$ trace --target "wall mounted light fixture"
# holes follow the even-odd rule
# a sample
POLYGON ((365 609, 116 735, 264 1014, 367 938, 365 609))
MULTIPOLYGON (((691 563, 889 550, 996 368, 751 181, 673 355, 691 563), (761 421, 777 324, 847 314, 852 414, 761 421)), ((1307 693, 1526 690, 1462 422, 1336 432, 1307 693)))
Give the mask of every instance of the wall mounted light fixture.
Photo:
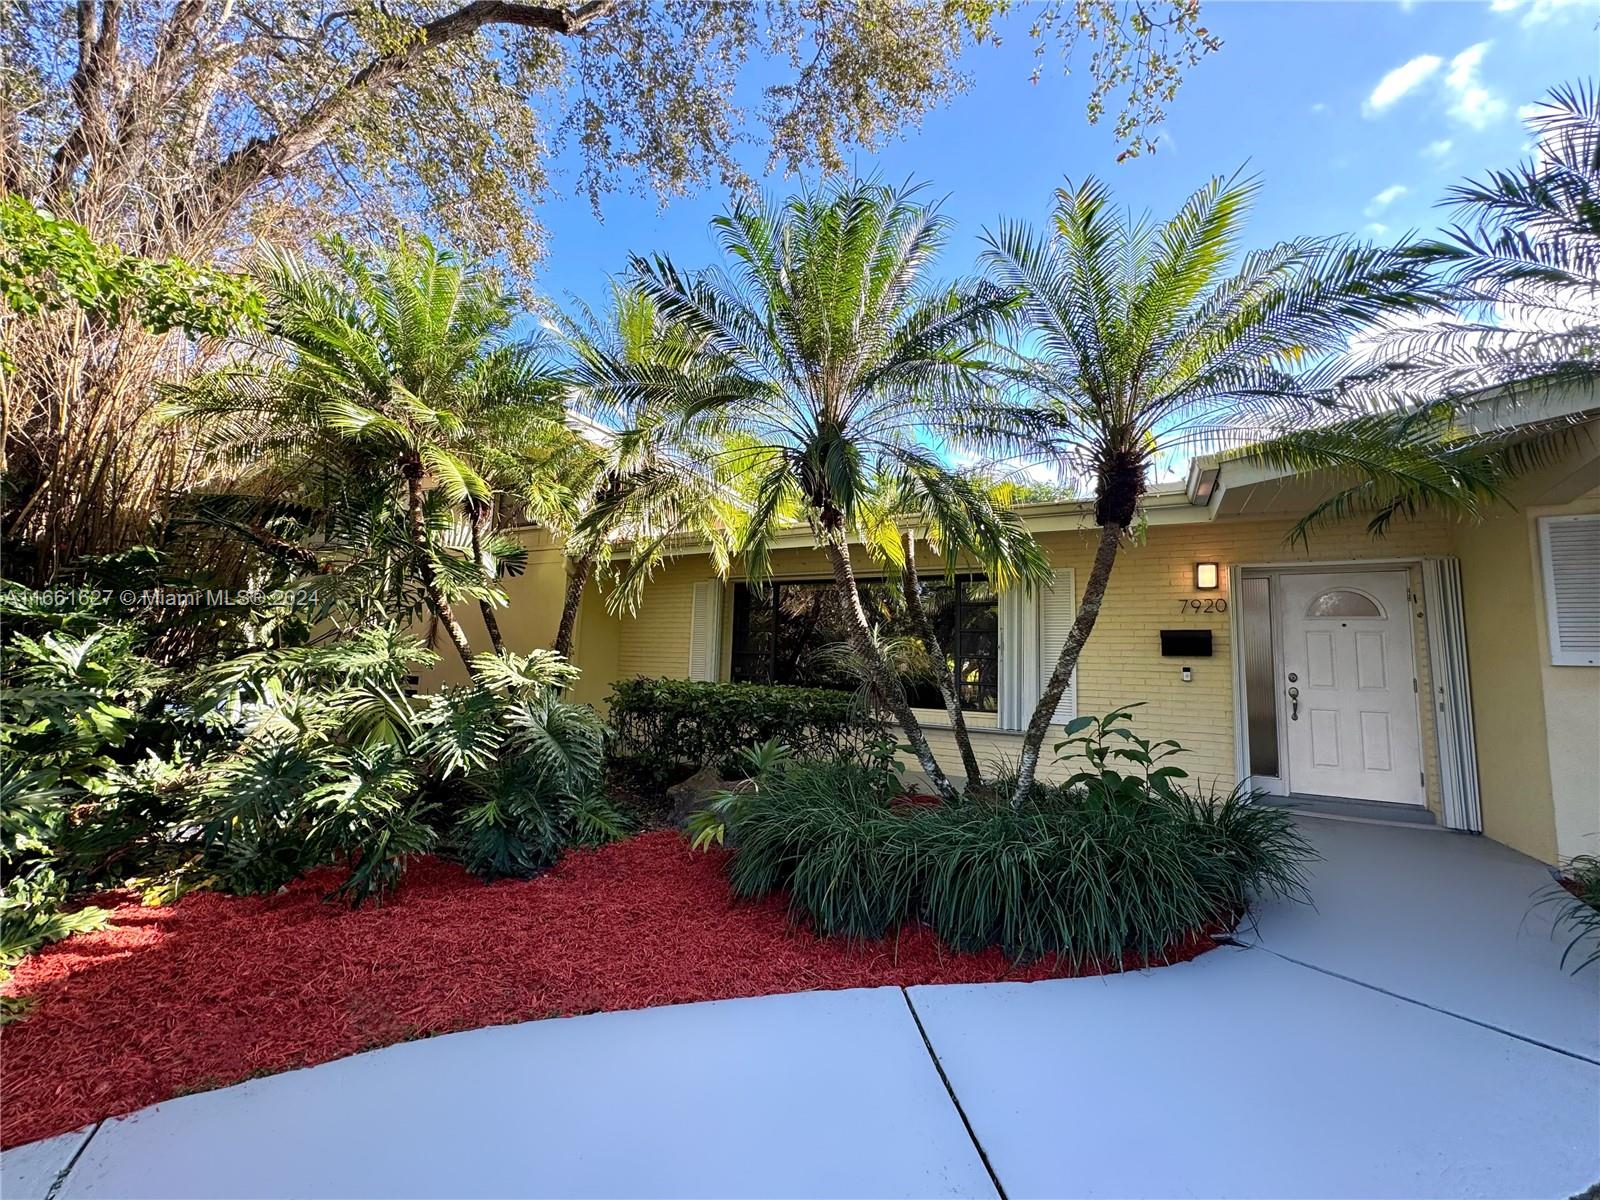
POLYGON ((1195 567, 1195 586, 1197 590, 1216 590, 1219 586, 1219 565, 1215 562, 1196 562, 1195 567))

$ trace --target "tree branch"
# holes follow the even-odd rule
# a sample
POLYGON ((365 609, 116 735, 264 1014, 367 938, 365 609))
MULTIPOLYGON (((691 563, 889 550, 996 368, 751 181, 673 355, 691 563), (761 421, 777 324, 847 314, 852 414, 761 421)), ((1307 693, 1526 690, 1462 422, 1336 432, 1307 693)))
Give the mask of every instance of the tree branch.
POLYGON ((77 11, 79 63, 70 83, 70 92, 79 115, 78 123, 52 157, 52 185, 57 188, 63 187, 97 144, 103 144, 109 133, 109 114, 102 87, 108 75, 114 71, 120 48, 120 32, 123 0, 105 0, 97 11, 93 0, 80 0, 77 11))
POLYGON ((321 146, 351 104, 363 95, 395 81, 418 63, 430 50, 467 37, 492 24, 534 29, 562 36, 578 36, 614 10, 620 0, 589 0, 572 8, 537 5, 515 0, 472 0, 460 8, 417 27, 416 33, 398 48, 375 57, 332 94, 314 104, 299 117, 269 137, 255 139, 221 160, 202 182, 180 197, 175 211, 181 237, 219 212, 230 209, 260 181, 278 176, 321 146))

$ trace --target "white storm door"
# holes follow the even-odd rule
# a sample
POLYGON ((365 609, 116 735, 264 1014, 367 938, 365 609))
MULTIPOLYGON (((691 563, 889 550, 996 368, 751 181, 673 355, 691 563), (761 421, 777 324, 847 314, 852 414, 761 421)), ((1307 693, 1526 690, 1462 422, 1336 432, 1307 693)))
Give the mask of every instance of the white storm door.
POLYGON ((1294 793, 1412 804, 1424 804, 1408 574, 1402 570, 1285 574, 1279 577, 1281 645, 1280 714, 1287 732, 1288 786, 1294 793))

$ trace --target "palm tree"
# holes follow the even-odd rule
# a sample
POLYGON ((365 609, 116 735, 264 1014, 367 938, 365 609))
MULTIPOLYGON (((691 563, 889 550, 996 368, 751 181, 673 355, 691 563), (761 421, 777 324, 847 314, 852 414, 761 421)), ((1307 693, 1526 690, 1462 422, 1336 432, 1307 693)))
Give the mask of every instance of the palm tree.
POLYGON ((919 654, 886 657, 928 666, 928 674, 938 687, 959 753, 969 789, 983 787, 982 771, 973 748, 960 698, 960 662, 944 651, 926 606, 921 575, 916 560, 920 541, 941 558, 944 578, 952 582, 964 563, 977 562, 997 590, 1015 586, 1031 588, 1050 579, 1049 561, 1031 533, 1009 505, 1010 485, 969 473, 957 477, 954 486, 969 491, 962 504, 943 510, 961 523, 947 528, 924 501, 924 494, 901 475, 876 481, 867 501, 857 510, 857 537, 868 554, 882 565, 889 580, 898 582, 902 603, 918 643, 919 654))
POLYGON ((1328 367, 1342 402, 1376 407, 1488 398, 1515 405, 1553 382, 1573 382, 1592 387, 1600 376, 1600 91, 1588 83, 1556 87, 1526 118, 1537 149, 1530 160, 1451 187, 1442 203, 1458 221, 1440 236, 1414 244, 1406 251, 1435 275, 1451 315, 1426 321, 1389 323, 1361 341, 1354 354, 1328 367))
POLYGON ((729 534, 741 521, 741 503, 726 446, 703 421, 684 413, 719 375, 681 328, 666 323, 650 298, 637 288, 614 282, 609 309, 602 318, 580 302, 571 315, 557 317, 553 324, 571 359, 563 374, 570 422, 550 455, 550 467, 563 486, 538 510, 549 523, 567 533, 568 581, 553 651, 568 656, 584 589, 596 571, 611 571, 618 545, 626 545, 625 565, 613 572, 606 602, 615 610, 636 608, 646 581, 672 548, 689 539, 709 546, 718 571, 727 570, 729 534))
POLYGON ((972 492, 944 460, 937 442, 957 435, 974 442, 1016 427, 1011 407, 990 396, 989 338, 1013 300, 1007 291, 981 283, 933 287, 930 266, 947 233, 947 221, 915 199, 914 189, 851 181, 814 190, 780 203, 744 199, 713 223, 728 264, 691 277, 664 258, 633 260, 638 286, 695 351, 715 385, 700 389, 681 404, 685 420, 701 421, 733 441, 749 482, 750 508, 735 543, 753 579, 770 574, 770 545, 791 512, 800 515, 830 563, 845 628, 935 789, 947 799, 955 795, 875 639, 858 592, 849 534, 877 479, 895 477, 947 529, 976 526, 972 492))
POLYGON ((1154 468, 1179 456, 1240 446, 1303 421, 1310 408, 1292 371, 1340 347, 1349 336, 1383 314, 1426 305, 1415 265, 1398 253, 1335 240, 1302 237, 1234 259, 1238 237, 1257 188, 1253 182, 1215 178, 1192 194, 1172 218, 1160 223, 1114 212, 1108 191, 1095 180, 1060 190, 1048 234, 1009 221, 985 236, 984 260, 993 279, 1020 292, 1026 335, 1019 354, 1019 375, 1036 395, 1052 431, 1040 444, 1092 486, 1099 540, 1076 618, 1028 725, 1019 759, 1016 798, 1019 803, 1032 788, 1043 738, 1096 621, 1122 540, 1133 525, 1154 468))
POLYGON ((236 457, 254 450, 262 462, 239 490, 271 501, 277 512, 297 508, 287 534, 259 528, 250 536, 287 546, 310 569, 326 574, 323 553, 341 547, 352 561, 345 565, 364 580, 390 573, 387 566, 360 561, 403 538, 401 566, 472 674, 472 650, 452 603, 462 595, 479 599, 491 632, 499 563, 517 559, 514 544, 492 532, 497 490, 488 477, 507 477, 505 447, 518 445, 560 419, 549 377, 533 347, 509 341, 510 300, 478 270, 425 239, 401 236, 392 246, 361 250, 338 239, 326 243, 330 266, 316 266, 293 254, 264 250, 258 272, 268 311, 267 332, 235 366, 192 383, 179 393, 178 413, 193 422, 217 421, 212 448, 236 457), (449 531, 464 524, 470 557, 451 553, 449 531))
POLYGON ((1413 244, 1402 251, 1431 273, 1446 315, 1389 322, 1358 339, 1350 353, 1332 359, 1318 372, 1331 402, 1323 419, 1240 452, 1240 456, 1290 471, 1326 471, 1338 481, 1332 493, 1294 525, 1290 538, 1301 540, 1323 523, 1364 515, 1370 531, 1380 536, 1394 519, 1434 510, 1469 522, 1506 497, 1507 486, 1519 475, 1545 465, 1568 449, 1582 417, 1542 416, 1537 403, 1564 385, 1592 388, 1600 381, 1600 97, 1592 84, 1555 88, 1527 119, 1538 146, 1537 158, 1452 188, 1443 202, 1459 220, 1441 236, 1413 244), (1527 421, 1503 422, 1497 419, 1504 408, 1526 410, 1527 421))

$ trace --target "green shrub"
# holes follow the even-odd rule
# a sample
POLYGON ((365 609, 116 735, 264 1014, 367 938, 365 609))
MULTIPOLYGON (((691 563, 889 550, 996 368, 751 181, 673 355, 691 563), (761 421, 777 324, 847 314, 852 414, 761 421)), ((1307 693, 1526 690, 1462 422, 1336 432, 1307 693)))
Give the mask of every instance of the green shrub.
POLYGON ((108 918, 107 911, 96 907, 83 907, 69 911, 66 886, 48 867, 40 867, 26 875, 9 877, 0 900, 0 982, 16 961, 44 945, 76 933, 103 928, 108 918))
POLYGON ((548 689, 509 700, 495 718, 478 724, 480 731, 504 730, 496 758, 463 776, 463 803, 452 834, 460 857, 469 870, 485 878, 528 876, 552 866, 569 846, 598 844, 621 835, 626 825, 602 792, 604 726, 592 709, 562 702, 548 689))
POLYGON ((55 608, 37 593, 3 583, 0 610, 7 623, 0 651, 0 784, 1 956, 30 951, 95 919, 92 911, 71 912, 70 898, 95 889, 132 883, 152 899, 169 899, 195 888, 268 893, 320 866, 346 866, 339 893, 354 903, 381 896, 397 884, 409 858, 431 850, 453 855, 479 876, 527 875, 550 866, 567 846, 612 838, 623 826, 601 791, 604 728, 594 711, 559 699, 576 671, 552 653, 478 659, 474 684, 419 698, 406 694, 405 677, 430 655, 413 637, 380 627, 310 645, 259 648, 213 660, 190 671, 168 670, 154 656, 151 630, 92 609, 55 608))
POLYGON ((975 797, 950 805, 897 804, 898 779, 881 765, 789 764, 766 776, 732 816, 738 846, 728 871, 735 893, 752 897, 787 891, 792 914, 810 919, 818 933, 877 938, 910 918, 924 919, 951 948, 965 951, 998 945, 1021 961, 1056 952, 1081 962, 1113 960, 1128 952, 1154 956, 1208 924, 1232 925, 1252 898, 1271 894, 1305 899, 1303 868, 1313 854, 1284 810, 1252 804, 1244 791, 1218 797, 1182 789, 1183 772, 1168 762, 1182 747, 1140 740, 1127 729, 1128 711, 1073 722, 1062 748, 1086 763, 1066 785, 1041 784, 1020 808, 991 797, 975 797))
POLYGON ((851 693, 822 689, 665 679, 636 678, 615 684, 610 697, 608 715, 613 734, 612 754, 645 786, 664 787, 703 765, 714 764, 730 772, 737 768, 738 752, 774 738, 783 741, 798 759, 864 759, 884 734, 884 726, 851 693))

